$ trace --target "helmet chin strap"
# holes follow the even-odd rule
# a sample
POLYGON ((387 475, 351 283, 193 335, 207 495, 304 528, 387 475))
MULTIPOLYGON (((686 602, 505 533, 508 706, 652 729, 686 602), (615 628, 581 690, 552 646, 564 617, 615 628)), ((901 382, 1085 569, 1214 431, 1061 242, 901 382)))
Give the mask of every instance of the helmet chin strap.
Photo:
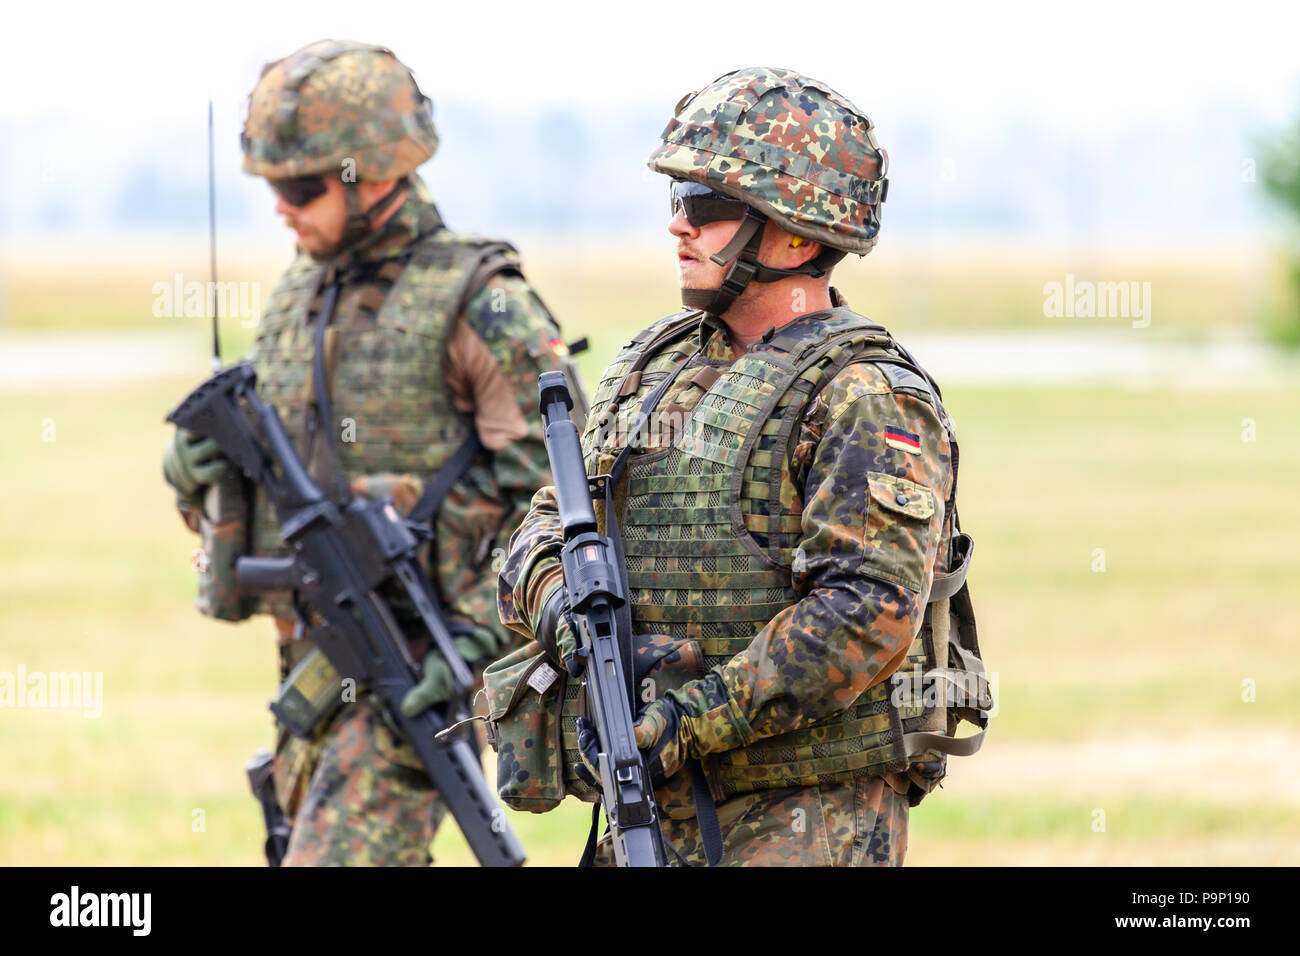
POLYGON ((711 261, 722 267, 735 258, 718 289, 681 289, 682 304, 691 309, 701 309, 719 317, 728 310, 752 280, 768 284, 792 276, 822 277, 845 256, 845 252, 823 245, 820 253, 813 259, 794 269, 781 269, 762 265, 757 261, 764 226, 769 219, 765 214, 747 205, 742 223, 726 246, 710 257, 711 261))
POLYGON ((355 180, 343 182, 347 216, 340 240, 327 250, 312 257, 319 261, 328 261, 345 252, 372 231, 376 222, 391 208, 404 198, 409 190, 409 182, 404 178, 396 183, 391 191, 379 200, 368 210, 362 211, 359 182, 355 180))

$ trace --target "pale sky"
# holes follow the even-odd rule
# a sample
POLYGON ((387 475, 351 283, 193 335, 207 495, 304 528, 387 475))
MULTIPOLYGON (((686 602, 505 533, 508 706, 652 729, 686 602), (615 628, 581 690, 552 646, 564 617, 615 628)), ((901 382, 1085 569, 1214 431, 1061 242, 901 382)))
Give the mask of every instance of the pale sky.
POLYGON ((1244 172, 1256 147, 1300 110, 1300 3, 915 3, 744 0, 732 3, 396 3, 325 0, 308 3, 9 5, 6 49, 0 63, 0 159, 24 186, 0 196, 0 220, 11 233, 121 221, 153 204, 155 223, 169 210, 185 230, 206 214, 206 102, 215 100, 218 195, 227 229, 241 222, 280 236, 267 189, 241 174, 238 139, 249 93, 263 65, 323 36, 387 44, 414 70, 444 135, 444 147, 426 170, 455 221, 508 232, 556 223, 554 203, 574 209, 583 224, 604 213, 624 224, 658 223, 663 199, 643 161, 679 96, 738 66, 768 65, 797 69, 834 87, 871 116, 891 157, 890 232, 940 229, 971 222, 1018 223, 1022 236, 1096 236, 1185 237, 1194 242, 1237 242, 1229 230, 1259 228, 1260 192, 1244 172), (553 117, 576 132, 544 135, 553 117))
POLYGON ((385 43, 413 68, 428 95, 502 106, 661 104, 667 111, 680 94, 738 66, 769 65, 796 68, 833 85, 883 124, 904 111, 924 110, 936 123, 953 129, 1012 112, 1063 126, 1095 125, 1156 114, 1177 117, 1208 101, 1241 101, 1268 118, 1280 118, 1300 105, 1300 4, 1239 2, 1228 4, 1101 2, 1061 4, 804 2, 582 3, 396 3, 325 0, 303 4, 211 3, 11 4, 6 12, 7 47, 0 61, 0 119, 31 119, 69 113, 141 123, 152 115, 192 114, 194 101, 213 93, 220 105, 236 105, 248 94, 262 64, 325 35, 385 43))

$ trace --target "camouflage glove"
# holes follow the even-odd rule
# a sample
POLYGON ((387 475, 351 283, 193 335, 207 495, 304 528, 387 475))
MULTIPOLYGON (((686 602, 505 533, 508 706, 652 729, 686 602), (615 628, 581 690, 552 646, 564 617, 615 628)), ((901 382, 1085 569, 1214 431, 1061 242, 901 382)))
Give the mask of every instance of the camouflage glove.
MULTIPOLYGON (((451 669, 442 655, 435 649, 430 649, 424 660, 421 680, 407 693, 402 702, 402 713, 408 717, 416 717, 430 707, 447 701, 452 697, 453 685, 451 669)), ((472 669, 475 661, 484 657, 483 639, 468 635, 454 637, 454 644, 457 651, 472 669)))
POLYGON ((689 756, 681 719, 690 715, 685 707, 670 694, 649 703, 640 713, 634 726, 635 741, 639 750, 646 751, 647 766, 654 784, 658 787, 678 772, 689 756))
MULTIPOLYGON (((651 702, 641 713, 634 726, 635 739, 638 749, 646 751, 647 768, 654 786, 660 786, 680 769, 686 758, 686 748, 680 732, 681 720, 684 710, 671 696, 651 702)), ((581 762, 573 768, 577 776, 590 786, 600 790, 598 766, 599 743, 594 724, 586 716, 577 719, 577 744, 581 762)))
POLYGON ((178 428, 164 453, 162 465, 165 480, 185 499, 193 499, 201 495, 204 488, 221 480, 229 469, 229 462, 221 452, 214 439, 200 437, 184 429, 178 428))
POLYGON ((578 655, 578 645, 572 616, 568 609, 567 589, 561 585, 554 590, 545 601, 533 635, 551 662, 564 668, 571 677, 580 677, 586 667, 586 658, 578 655))

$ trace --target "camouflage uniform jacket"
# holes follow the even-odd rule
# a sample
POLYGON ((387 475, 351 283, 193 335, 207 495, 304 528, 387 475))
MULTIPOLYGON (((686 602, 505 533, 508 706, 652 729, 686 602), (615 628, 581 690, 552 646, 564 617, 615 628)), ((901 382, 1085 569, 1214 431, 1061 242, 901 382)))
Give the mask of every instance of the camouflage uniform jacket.
MULTIPOLYGON (((687 758, 723 753, 821 722, 844 711, 900 667, 916 644, 933 575, 943 564, 950 525, 943 510, 953 488, 949 438, 918 376, 903 377, 879 364, 860 362, 847 365, 824 386, 802 414, 788 460, 782 461, 782 489, 792 486, 797 500, 781 502, 796 517, 790 566, 795 600, 771 616, 742 650, 672 693, 686 708, 687 758), (892 501, 905 488, 934 502, 926 521, 899 515, 917 501, 892 501)), ((534 499, 530 514, 512 538, 498 593, 502 621, 527 635, 549 595, 561 582, 557 556, 560 538, 553 488, 543 488, 534 499)), ((706 316, 694 341, 666 347, 645 366, 635 395, 619 405, 619 415, 631 415, 645 394, 694 347, 719 370, 734 362, 725 325, 706 316)), ((592 416, 582 440, 589 470, 624 444, 626 427, 598 429, 599 415, 623 375, 618 368, 605 373, 593 399, 592 416)), ((717 378, 682 376, 665 394, 657 408, 688 415, 717 378)), ((642 438, 627 471, 633 473, 638 456, 669 445, 674 437, 661 426, 642 438)), ((745 527, 775 529, 751 508, 753 495, 743 491, 745 527)), ((905 771, 886 775, 896 792, 906 793, 908 777, 905 771)), ((748 461, 743 489, 748 489, 756 469, 754 451, 748 461)), ((778 468, 775 454, 762 467, 778 468)), ((624 523, 625 537, 637 534, 624 523)))
MULTIPOLYGON (((535 489, 551 481, 535 394, 540 372, 571 368, 557 325, 527 281, 515 271, 492 276, 459 314, 436 321, 455 324, 445 334, 445 367, 432 379, 445 385, 431 404, 448 435, 476 429, 485 451, 447 495, 436 521, 430 576, 456 622, 472 625, 485 657, 496 656, 511 645, 514 636, 502 626, 495 610, 495 568, 510 531, 522 520, 535 489)), ((403 361, 400 326, 397 349, 381 340, 383 351, 351 358, 370 380, 356 404, 355 435, 311 436, 313 328, 321 306, 321 291, 292 310, 296 321, 260 331, 247 359, 259 370, 258 391, 275 404, 315 478, 327 488, 328 436, 345 452, 344 472, 352 494, 391 494, 399 506, 411 507, 420 490, 419 482, 374 481, 397 442, 388 438, 389 416, 422 399, 411 391, 431 377, 403 361)), ((324 344, 328 376, 338 368, 351 333, 373 328, 417 243, 441 227, 441 220, 422 183, 418 184, 386 224, 331 263, 317 290, 336 277, 343 283, 324 344)), ((271 294, 267 314, 295 282, 321 268, 301 253, 271 294)), ((279 538, 263 497, 257 495, 255 549, 265 553, 279 538)), ((259 607, 280 619, 282 643, 292 611, 286 594, 273 596, 259 607)), ((397 303, 400 309, 419 309, 419 298, 397 303)), ((331 387, 336 413, 343 402, 331 387)))

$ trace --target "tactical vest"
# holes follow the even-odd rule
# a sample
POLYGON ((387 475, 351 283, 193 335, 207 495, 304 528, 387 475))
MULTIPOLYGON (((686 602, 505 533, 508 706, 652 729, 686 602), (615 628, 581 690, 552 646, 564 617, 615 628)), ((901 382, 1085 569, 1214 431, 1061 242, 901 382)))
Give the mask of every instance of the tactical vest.
MULTIPOLYGON (((440 229, 413 244, 409 260, 373 317, 335 324, 328 374, 334 427, 331 433, 310 434, 316 429, 312 373, 315 329, 311 309, 328 268, 301 256, 280 281, 269 300, 249 359, 256 370, 258 394, 274 405, 316 479, 329 495, 358 475, 388 472, 413 475, 428 483, 473 431, 473 420, 452 409, 447 388, 446 348, 459 313, 492 274, 519 270, 515 250, 506 243, 440 229), (336 462, 341 482, 321 465, 322 459, 336 462)), ((259 555, 283 555, 278 523, 263 490, 257 490, 253 516, 253 552, 259 555)), ((262 596, 254 611, 291 619, 293 612, 288 592, 262 596)))
MULTIPOLYGON (((693 356, 678 375, 713 380, 667 448, 631 457, 626 470, 622 526, 633 619, 637 633, 657 633, 698 641, 710 668, 744 650, 759 630, 798 599, 790 570, 801 534, 801 493, 783 466, 811 398, 850 362, 878 362, 894 382, 923 385, 952 439, 951 424, 927 378, 882 327, 844 309, 801 317, 727 365, 693 356)), ((984 707, 942 692, 923 693, 924 681, 909 689, 887 679, 864 692, 852 706, 815 725, 705 758, 704 765, 715 800, 755 790, 813 785, 906 769, 923 751, 974 752, 979 738, 951 739, 958 715, 984 725, 984 707)), ((937 569, 923 624, 899 673, 926 675, 930 686, 950 669, 949 641, 966 640, 958 667, 969 668, 978 686, 984 676, 967 595, 960 628, 951 627, 952 596, 963 587, 972 544, 955 526, 955 440, 954 479, 937 569)), ((598 390, 592 409, 593 426, 611 424, 610 405, 656 382, 690 352, 698 321, 678 316, 647 331, 617 357, 598 390)), ((636 410, 613 404, 624 428, 636 410)), ((588 466, 598 468, 600 449, 588 443, 588 466)))

